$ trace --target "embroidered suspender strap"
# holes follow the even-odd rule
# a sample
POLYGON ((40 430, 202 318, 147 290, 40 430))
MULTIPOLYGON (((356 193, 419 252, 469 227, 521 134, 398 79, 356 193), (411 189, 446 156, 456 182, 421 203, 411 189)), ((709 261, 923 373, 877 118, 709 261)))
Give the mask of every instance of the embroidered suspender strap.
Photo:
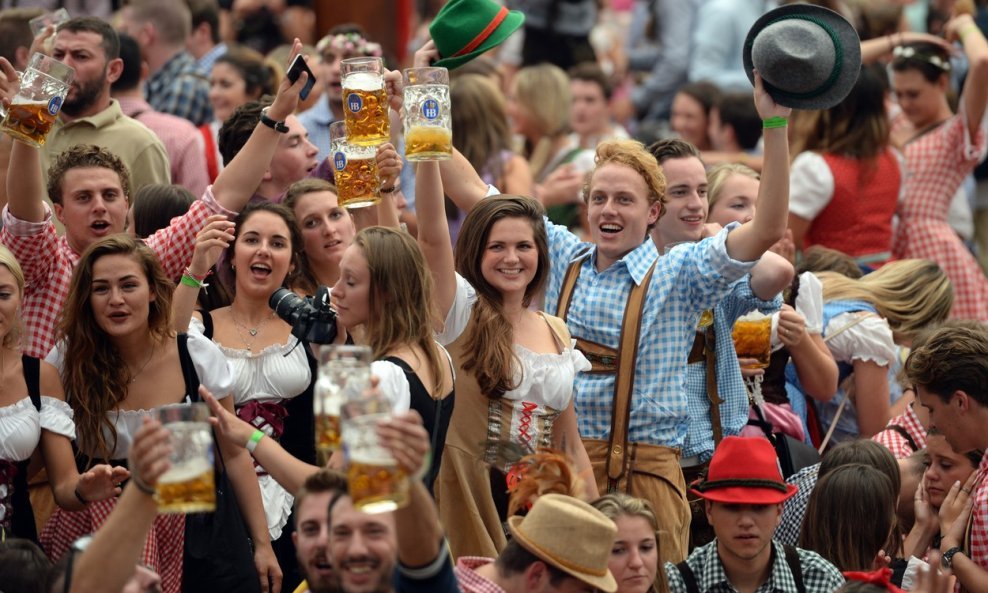
POLYGON ((685 584, 687 593, 700 593, 699 587, 694 573, 685 560, 675 565, 677 568, 685 584))
POLYGON ((803 578, 800 559, 797 551, 794 546, 786 545, 784 547, 786 561, 790 569, 798 593, 806 593, 806 588, 803 578))
POLYGON ((625 459, 628 446, 628 428, 640 334, 645 298, 658 258, 656 258, 639 284, 632 286, 627 300, 622 323, 621 337, 618 349, 611 428, 609 442, 608 457, 605 467, 610 484, 614 489, 626 470, 625 459))
POLYGON ((720 411, 720 405, 724 402, 719 395, 716 370, 715 334, 712 324, 705 333, 705 339, 704 352, 706 360, 706 387, 707 395, 710 405, 710 415, 715 449, 720 444, 723 434, 720 411))
MULTIPOLYGON (((847 405, 849 398, 845 396, 839 405, 828 429, 817 451, 822 455, 826 448, 837 426, 838 421, 847 405)), ((824 343, 828 342, 833 338, 839 335, 861 323, 867 318, 875 314, 868 312, 866 314, 856 316, 856 318, 829 335, 823 338, 824 343)))
POLYGON ((567 316, 572 297, 582 264, 591 254, 592 248, 588 248, 587 250, 577 256, 570 262, 564 275, 560 290, 560 294, 555 315, 565 321, 567 316))

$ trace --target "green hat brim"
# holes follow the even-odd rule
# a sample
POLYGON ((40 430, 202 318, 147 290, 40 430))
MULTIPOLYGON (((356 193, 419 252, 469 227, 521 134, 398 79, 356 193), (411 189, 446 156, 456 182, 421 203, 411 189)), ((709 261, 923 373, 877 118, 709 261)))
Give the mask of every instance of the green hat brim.
POLYGON ((524 14, 516 10, 512 10, 490 36, 475 50, 469 53, 458 56, 446 58, 442 58, 430 65, 436 67, 443 67, 452 70, 470 61, 476 57, 494 48, 502 43, 522 25, 525 19, 524 14))

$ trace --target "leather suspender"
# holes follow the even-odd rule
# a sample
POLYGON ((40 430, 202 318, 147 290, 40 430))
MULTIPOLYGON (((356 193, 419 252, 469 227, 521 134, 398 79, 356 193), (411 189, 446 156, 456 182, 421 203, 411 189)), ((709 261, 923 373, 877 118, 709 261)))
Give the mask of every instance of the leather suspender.
POLYGON ((706 387, 707 395, 710 405, 710 414, 713 438, 715 448, 721 443, 723 432, 721 420, 720 407, 724 400, 719 396, 716 371, 715 333, 712 325, 706 329, 705 336, 704 353, 706 361, 706 387))

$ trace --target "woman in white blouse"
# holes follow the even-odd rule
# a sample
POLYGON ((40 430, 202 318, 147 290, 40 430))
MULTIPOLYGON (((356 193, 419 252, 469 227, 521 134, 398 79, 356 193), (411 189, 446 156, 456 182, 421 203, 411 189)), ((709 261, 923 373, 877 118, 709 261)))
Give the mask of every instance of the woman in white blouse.
POLYGON ((28 464, 33 453, 40 447, 56 503, 66 510, 82 510, 87 502, 103 499, 120 493, 119 484, 129 475, 125 469, 101 464, 80 475, 75 465, 71 445, 76 433, 71 409, 65 402, 62 384, 56 369, 48 363, 23 355, 17 347, 20 305, 26 280, 19 265, 8 249, 0 246, 0 403, 0 540, 13 537, 37 541, 35 520, 27 490, 28 464))

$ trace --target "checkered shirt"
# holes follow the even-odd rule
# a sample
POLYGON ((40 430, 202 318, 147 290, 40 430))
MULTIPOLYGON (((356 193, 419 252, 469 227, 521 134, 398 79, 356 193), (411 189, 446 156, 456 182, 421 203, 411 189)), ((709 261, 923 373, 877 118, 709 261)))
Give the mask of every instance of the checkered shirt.
POLYGON ((874 435, 871 439, 888 448, 896 459, 902 459, 908 457, 915 452, 909 442, 901 433, 887 427, 892 426, 901 426, 910 436, 920 450, 926 446, 927 432, 920 422, 912 407, 907 407, 904 413, 890 420, 886 428, 874 435))
MULTIPOLYGON (((687 559, 687 563, 695 575, 700 593, 736 593, 737 589, 729 582, 717 550, 717 540, 694 550, 687 559)), ((832 593, 844 583, 845 579, 836 567, 814 552, 797 548, 806 593, 832 593)), ((768 580, 756 589, 756 593, 797 593, 797 588, 792 573, 786 560, 783 545, 777 542, 773 542, 772 570, 768 580)), ((670 593, 687 593, 688 590, 679 571, 673 563, 666 563, 664 567, 670 593)))
POLYGON ((893 240, 893 254, 900 259, 911 258, 928 259, 938 263, 950 279, 955 297, 950 317, 988 322, 988 280, 975 258, 947 222, 947 213, 953 197, 967 175, 973 171, 985 149, 986 143, 985 123, 975 133, 975 143, 971 143, 966 116, 962 110, 936 129, 926 133, 907 143, 903 148, 908 172, 904 180, 903 199, 898 209, 899 221, 893 240))
MULTIPOLYGON (((2 212, 3 227, 0 231, 0 242, 11 250, 23 269, 26 284, 22 307, 22 317, 25 333, 22 339, 23 352, 43 360, 54 346, 56 325, 68 296, 72 273, 81 256, 69 244, 66 238, 57 236, 50 208, 45 204, 46 216, 43 222, 30 222, 15 218, 5 206, 2 212)), ((176 280, 190 261, 194 250, 196 233, 204 226, 206 218, 213 214, 233 214, 220 206, 212 196, 211 189, 207 189, 202 199, 194 203, 186 215, 173 219, 170 226, 160 230, 146 239, 145 243, 155 251, 168 277, 176 280)))
POLYGON ((494 559, 489 558, 465 556, 458 559, 454 571, 458 582, 463 593, 506 593, 503 588, 486 578, 479 575, 475 572, 477 568, 493 563, 494 559))
MULTIPOLYGON (((629 441, 683 448, 688 424, 686 393, 686 375, 687 359, 701 311, 714 308, 729 291, 731 283, 745 275, 754 264, 730 259, 726 249, 726 235, 739 225, 733 223, 717 235, 699 242, 679 245, 661 257, 655 268, 644 306, 631 406, 629 441)), ((596 251, 582 263, 566 321, 572 335, 612 348, 619 346, 623 316, 631 286, 640 283, 659 253, 649 238, 637 248, 605 270, 598 272, 595 267, 596 251)), ((576 408, 581 437, 606 440, 610 432, 615 375, 579 373, 574 384, 576 408)), ((563 278, 569 263, 592 245, 583 243, 564 226, 555 225, 546 220, 550 249, 551 269, 546 298, 546 311, 556 311, 563 278)))
POLYGON ((800 536, 802 524, 812 491, 818 479, 820 464, 818 463, 802 469, 785 481, 790 484, 795 485, 798 489, 796 493, 784 503, 783 512, 780 524, 775 530, 774 538, 779 544, 796 546, 800 536))
POLYGON ((212 118, 211 105, 208 98, 209 88, 209 81, 200 71, 194 58, 186 51, 181 51, 171 58, 156 72, 149 77, 145 84, 144 92, 147 101, 156 111, 171 114, 187 119, 197 126, 209 123, 212 118))
MULTIPOLYGON (((733 341, 731 337, 734 323, 738 318, 754 309, 769 314, 779 309, 782 304, 781 296, 777 295, 770 301, 761 300, 753 293, 750 284, 750 274, 731 284, 731 290, 714 309, 713 324, 715 338, 716 370, 718 394, 723 401, 720 407, 723 436, 737 436, 745 425, 749 416, 749 404, 747 390, 741 374, 733 341)), ((689 419, 689 425, 683 458, 699 456, 701 463, 711 459, 714 449, 713 430, 710 411, 710 403, 706 388, 706 360, 687 365, 686 390, 689 419)))
MULTIPOLYGON (((988 570, 988 453, 983 457, 978 469, 978 483, 973 493, 974 501, 970 526, 969 543, 966 547, 968 555, 976 564, 984 570, 988 570)), ((955 593, 960 592, 960 585, 958 582, 955 586, 955 593)))

